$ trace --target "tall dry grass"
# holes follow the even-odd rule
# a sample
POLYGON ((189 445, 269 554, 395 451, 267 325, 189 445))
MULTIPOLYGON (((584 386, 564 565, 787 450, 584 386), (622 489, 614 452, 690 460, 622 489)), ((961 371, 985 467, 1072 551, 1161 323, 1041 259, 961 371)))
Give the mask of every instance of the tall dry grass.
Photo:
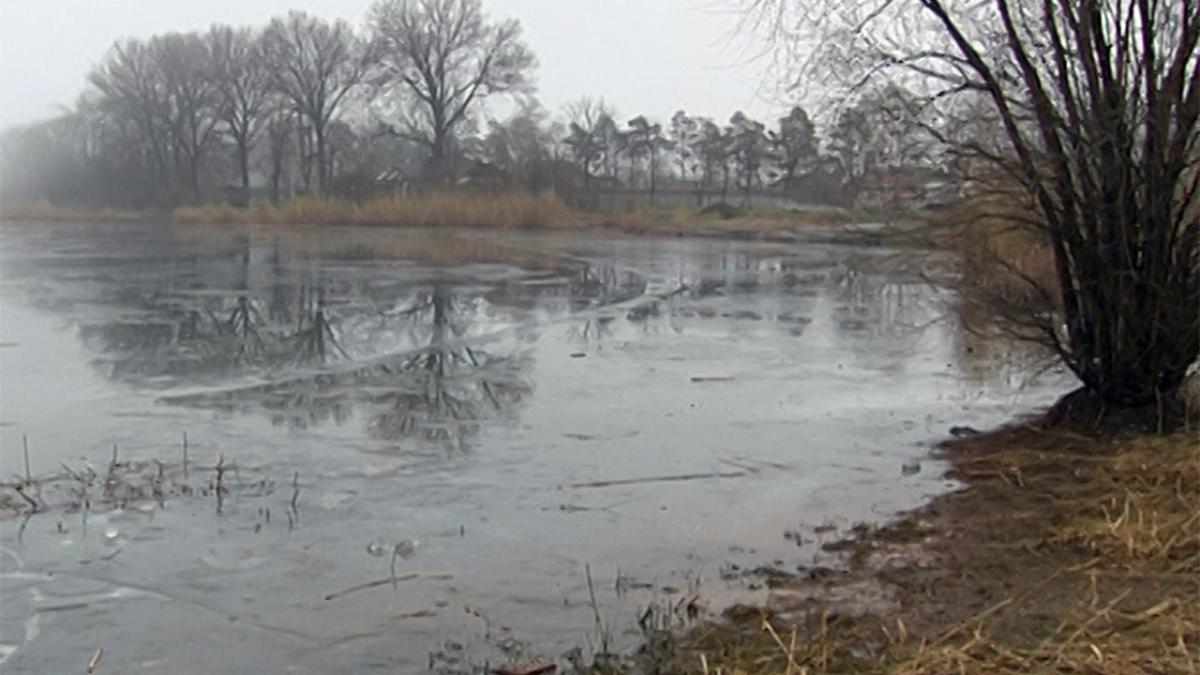
POLYGON ((246 209, 219 204, 175 209, 175 220, 186 223, 220 223, 282 225, 295 224, 489 228, 512 229, 559 229, 600 228, 638 234, 717 236, 793 231, 803 228, 837 226, 853 222, 853 216, 841 209, 815 208, 805 211, 759 208, 725 219, 692 207, 659 207, 647 205, 612 211, 582 211, 574 209, 554 193, 505 192, 496 195, 456 191, 443 191, 408 195, 384 195, 362 202, 314 197, 299 197, 281 204, 257 203, 246 209))
POLYGON ((1053 251, 1038 221, 1037 207, 1017 190, 998 190, 968 198, 947 210, 939 238, 942 245, 961 251, 964 286, 984 299, 1003 299, 1006 305, 1044 305, 1048 297, 1057 300, 1057 279, 1053 251))
POLYGON ((148 212, 107 207, 78 207, 54 205, 45 200, 20 200, 2 199, 0 203, 0 220, 14 222, 106 222, 104 223, 143 221, 148 219, 153 215, 148 212))
POLYGON ((222 205, 177 208, 174 213, 176 221, 188 223, 305 224, 338 225, 376 225, 430 227, 489 227, 507 229, 538 229, 571 227, 578 223, 574 213, 558 196, 551 193, 532 193, 512 192, 496 194, 453 192, 435 192, 412 195, 384 195, 361 202, 333 198, 299 197, 277 205, 259 202, 245 209, 222 205))

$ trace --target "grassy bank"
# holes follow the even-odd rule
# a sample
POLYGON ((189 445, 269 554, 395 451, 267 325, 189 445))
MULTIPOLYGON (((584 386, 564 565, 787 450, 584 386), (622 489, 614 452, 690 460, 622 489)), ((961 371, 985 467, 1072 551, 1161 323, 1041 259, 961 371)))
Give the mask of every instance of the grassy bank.
POLYGON ((612 229, 636 234, 719 234, 792 230, 798 227, 845 224, 851 221, 850 215, 835 209, 816 209, 802 214, 780 210, 757 209, 741 211, 731 216, 686 207, 668 208, 641 207, 618 211, 586 211, 572 208, 555 194, 504 193, 497 195, 462 193, 432 193, 404 197, 385 196, 359 203, 345 200, 302 197, 279 205, 257 204, 247 209, 224 206, 179 208, 175 215, 180 222, 291 224, 350 224, 354 225, 566 230, 586 228, 612 229))
POLYGON ((734 235, 791 231, 805 227, 842 225, 851 222, 852 217, 844 211, 830 208, 800 212, 764 209, 735 210, 733 214, 687 207, 663 208, 648 206, 612 211, 588 211, 573 208, 553 193, 513 193, 487 194, 460 192, 442 192, 399 196, 382 196, 361 202, 338 199, 300 197, 281 204, 257 203, 247 209, 225 206, 182 207, 175 210, 175 220, 188 223, 247 223, 280 225, 301 224, 431 227, 458 227, 548 230, 609 229, 638 234, 734 235))
POLYGON ((724 618, 680 635, 658 635, 642 655, 655 672, 751 674, 848 673, 1186 673, 1200 666, 1200 449, 1195 433, 1103 439, 1023 423, 985 435, 946 443, 941 449, 965 487, 903 517, 898 523, 850 541, 849 567, 844 572, 817 567, 793 578, 777 579, 765 608, 733 608, 724 618))
POLYGON ((0 221, 17 222, 145 222, 154 218, 155 214, 149 211, 103 207, 83 207, 55 205, 45 201, 13 200, 0 200, 0 221))
POLYGON ((383 196, 361 202, 313 197, 300 197, 278 204, 259 202, 248 208, 219 205, 177 208, 174 213, 176 221, 188 223, 242 223, 284 225, 298 224, 436 227, 492 227, 506 229, 552 229, 576 227, 580 224, 574 212, 555 194, 510 193, 491 195, 460 193, 430 193, 410 196, 383 196))
POLYGON ((791 238, 801 233, 845 231, 852 238, 851 225, 859 219, 847 210, 833 207, 813 206, 802 209, 722 207, 697 208, 689 206, 665 207, 644 204, 611 210, 586 210, 572 207, 554 193, 507 192, 496 194, 448 191, 407 195, 384 195, 363 201, 302 196, 277 204, 257 202, 246 208, 222 204, 177 207, 169 214, 146 211, 60 207, 43 202, 13 202, 0 209, 0 218, 12 222, 99 222, 144 221, 168 218, 183 224, 338 225, 547 230, 607 229, 633 234, 743 238, 791 238))

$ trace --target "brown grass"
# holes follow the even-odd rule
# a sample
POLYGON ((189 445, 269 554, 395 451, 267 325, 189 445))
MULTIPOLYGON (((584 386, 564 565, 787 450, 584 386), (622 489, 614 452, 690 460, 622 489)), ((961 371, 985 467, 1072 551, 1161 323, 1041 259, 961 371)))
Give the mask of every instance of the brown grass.
POLYGON ((491 195, 473 193, 442 192, 407 196, 393 195, 380 196, 361 203, 340 199, 301 197, 276 205, 257 203, 247 209, 221 205, 176 208, 175 215, 177 221, 187 223, 236 223, 259 224, 382 225, 424 227, 489 227, 507 229, 541 229, 571 227, 577 224, 574 214, 558 196, 551 193, 538 194, 514 192, 491 195))
POLYGON ((24 222, 101 222, 105 223, 124 222, 142 222, 152 217, 151 212, 106 207, 96 208, 73 207, 54 205, 46 201, 10 200, 0 200, 0 220, 13 223, 24 222))
POLYGON ((753 237, 770 235, 776 233, 791 233, 816 227, 836 227, 851 224, 854 220, 852 214, 840 208, 816 208, 803 212, 758 207, 732 218, 725 218, 690 207, 678 207, 671 209, 660 209, 645 207, 623 211, 608 211, 581 213, 580 218, 587 226, 640 234, 708 236, 722 237, 735 236, 753 237))
POLYGON ((985 299, 998 297, 1015 306, 1044 304, 1046 296, 1056 297, 1057 284, 1053 252, 1038 222, 1036 207, 1019 190, 994 190, 963 200, 946 211, 938 237, 939 243, 946 247, 959 250, 962 255, 963 282, 966 289, 985 299))
MULTIPOLYGON (((1067 672, 1074 673, 1195 673, 1200 665, 1200 442, 1194 433, 1101 440, 1066 432, 1019 425, 993 434, 948 444, 944 449, 965 487, 856 542, 850 572, 824 584, 844 584, 869 578, 896 592, 900 610, 854 618, 814 604, 808 620, 798 623, 764 610, 742 611, 681 636, 660 636, 645 652, 659 672, 794 675, 801 673, 902 673, 906 674, 1067 672), (881 565, 879 561, 906 551, 911 562, 924 557, 926 564, 881 565)), ((797 588, 815 584, 802 578, 792 582, 797 588)))
POLYGON ((248 235, 253 245, 270 247, 278 245, 295 254, 354 260, 401 260, 434 265, 453 265, 478 263, 511 265, 525 270, 571 272, 586 266, 585 262, 564 254, 494 241, 487 237, 421 228, 400 231, 380 228, 356 231, 353 237, 346 237, 344 231, 330 227, 304 227, 248 226, 218 227, 206 225, 183 225, 175 229, 174 236, 191 246, 226 246, 233 239, 248 235))
MULTIPOLYGON (((814 208, 802 211, 755 207, 728 220, 692 207, 665 208, 642 206, 620 211, 584 211, 572 208, 555 193, 442 191, 399 195, 383 195, 361 202, 343 199, 303 196, 278 204, 259 201, 246 208, 223 204, 177 207, 173 212, 174 221, 185 224, 266 225, 342 225, 567 230, 586 228, 610 229, 633 234, 707 236, 749 238, 790 237, 803 230, 815 228, 836 228, 853 222, 853 215, 839 208, 814 208)), ((45 202, 4 202, 0 216, 12 222, 96 222, 143 221, 152 217, 150 213, 102 208, 58 207, 45 202)))
POLYGON ((360 225, 574 230, 582 228, 611 229, 635 234, 715 236, 760 236, 813 227, 834 227, 852 222, 852 216, 843 210, 830 208, 799 212, 776 209, 753 209, 730 220, 703 213, 692 207, 658 208, 648 206, 619 211, 582 211, 573 209, 554 193, 507 192, 496 194, 446 191, 402 196, 382 196, 360 203, 346 200, 300 197, 279 205, 257 203, 248 208, 219 205, 179 208, 174 211, 176 220, 183 223, 360 225))

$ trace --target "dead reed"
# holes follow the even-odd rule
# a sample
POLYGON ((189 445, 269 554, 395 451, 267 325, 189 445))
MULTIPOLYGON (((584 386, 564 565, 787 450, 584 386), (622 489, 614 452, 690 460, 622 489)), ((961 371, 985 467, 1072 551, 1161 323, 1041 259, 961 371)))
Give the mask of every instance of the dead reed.
POLYGON ((466 227, 516 229, 541 229, 573 227, 577 224, 573 211, 556 195, 552 193, 507 192, 495 194, 445 191, 404 195, 383 195, 361 202, 332 198, 300 197, 275 205, 261 201, 245 209, 224 205, 178 207, 174 213, 176 221, 187 223, 234 223, 283 225, 298 224, 436 227, 466 227))

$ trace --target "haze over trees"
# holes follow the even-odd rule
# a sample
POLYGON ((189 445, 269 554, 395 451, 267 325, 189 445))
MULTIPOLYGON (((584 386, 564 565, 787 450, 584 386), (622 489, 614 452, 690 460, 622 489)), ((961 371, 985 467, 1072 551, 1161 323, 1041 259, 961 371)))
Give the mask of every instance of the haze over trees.
MULTIPOLYGON (((557 112, 544 109, 534 96, 536 61, 517 20, 489 16, 480 0, 378 0, 367 13, 364 30, 295 10, 259 26, 213 25, 209 30, 121 40, 99 59, 75 105, 55 119, 6 131, 0 139, 5 196, 64 204, 160 207, 209 202, 244 204, 253 199, 279 200, 297 194, 321 194, 357 198, 411 187, 465 185, 495 189, 554 190, 577 205, 613 207, 634 201, 672 204, 751 199, 762 193, 802 201, 850 204, 865 186, 879 182, 900 163, 835 161, 840 148, 857 149, 836 139, 842 126, 827 124, 825 142, 807 111, 797 105, 779 120, 754 120, 740 111, 716 120, 679 110, 669 120, 619 113, 600 99, 585 97, 557 112), (498 117, 496 103, 503 103, 513 112, 498 117)), ((926 142, 929 138, 869 110, 866 135, 880 145, 896 147, 926 142)), ((937 166, 915 162, 900 168, 920 178, 937 173, 937 166)))

